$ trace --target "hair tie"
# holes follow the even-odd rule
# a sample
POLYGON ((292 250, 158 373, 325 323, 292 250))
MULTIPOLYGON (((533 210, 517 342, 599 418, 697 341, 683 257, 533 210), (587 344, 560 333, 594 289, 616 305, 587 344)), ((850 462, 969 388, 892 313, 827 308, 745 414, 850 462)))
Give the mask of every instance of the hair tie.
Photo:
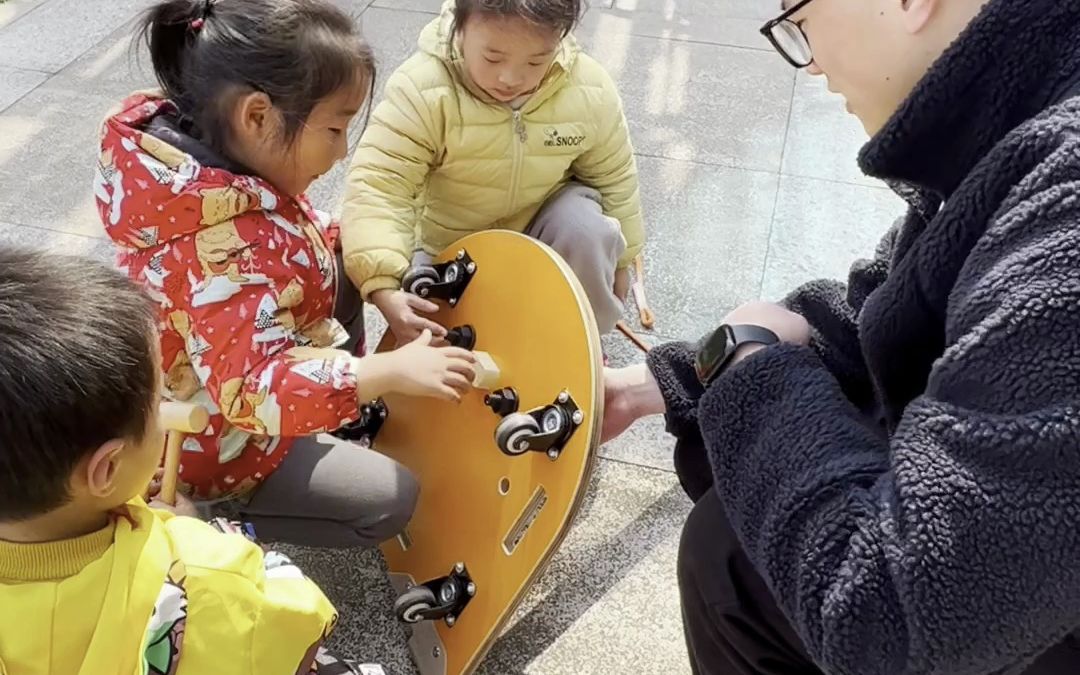
POLYGON ((202 10, 199 17, 195 18, 190 22, 189 26, 192 31, 197 33, 204 27, 206 19, 211 13, 213 6, 213 0, 204 0, 202 4, 202 10))

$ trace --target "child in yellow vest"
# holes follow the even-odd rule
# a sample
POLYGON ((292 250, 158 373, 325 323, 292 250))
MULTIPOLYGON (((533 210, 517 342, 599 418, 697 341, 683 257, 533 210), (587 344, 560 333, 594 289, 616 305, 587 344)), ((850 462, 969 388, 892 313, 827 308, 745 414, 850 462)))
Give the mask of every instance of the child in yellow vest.
POLYGON ((436 309, 433 304, 400 290, 405 273, 472 231, 499 228, 524 232, 552 246, 572 267, 589 297, 601 334, 611 330, 621 315, 629 282, 628 266, 643 247, 644 232, 635 162, 621 103, 614 81, 597 62, 581 51, 571 32, 581 13, 581 0, 448 0, 441 15, 420 34, 419 50, 388 79, 384 101, 378 106, 354 156, 343 208, 343 248, 346 271, 363 296, 379 307, 399 341, 409 340, 426 328, 441 336, 446 330, 421 315, 436 309))
POLYGON ((353 671, 320 648, 336 622, 336 612, 323 593, 283 556, 268 553, 226 524, 218 527, 150 507, 141 498, 157 468, 164 440, 157 413, 162 375, 158 364, 155 307, 134 285, 117 272, 85 259, 0 249, 0 675, 202 675, 212 673, 345 673, 353 671))

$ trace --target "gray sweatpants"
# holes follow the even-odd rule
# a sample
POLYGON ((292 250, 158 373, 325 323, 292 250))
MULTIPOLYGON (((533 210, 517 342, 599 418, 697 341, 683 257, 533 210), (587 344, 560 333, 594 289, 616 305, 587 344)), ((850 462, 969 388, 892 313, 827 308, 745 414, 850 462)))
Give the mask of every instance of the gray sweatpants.
POLYGON ((253 524, 258 538, 307 546, 337 548, 374 546, 401 533, 411 517, 419 494, 419 485, 409 470, 389 457, 326 434, 297 439, 283 462, 238 509, 241 518, 253 524))
MULTIPOLYGON (((584 289, 591 305, 601 335, 611 332, 623 314, 624 304, 614 293, 614 281, 617 262, 627 247, 618 221, 604 214, 601 207, 601 196, 595 189, 572 182, 554 194, 537 213, 525 234, 546 244, 560 254, 574 272, 584 289)), ((417 252, 412 259, 412 266, 429 264, 433 257, 423 252, 417 252)))
MULTIPOLYGON (((306 546, 338 548, 375 546, 401 532, 412 516, 419 493, 419 484, 408 469, 389 457, 327 434, 296 438, 281 465, 247 497, 218 505, 215 511, 253 523, 258 538, 306 546)), ((358 293, 341 272, 335 315, 353 338, 342 348, 352 351, 364 335, 363 304, 358 293)), ((337 266, 342 270, 340 253, 337 266)))

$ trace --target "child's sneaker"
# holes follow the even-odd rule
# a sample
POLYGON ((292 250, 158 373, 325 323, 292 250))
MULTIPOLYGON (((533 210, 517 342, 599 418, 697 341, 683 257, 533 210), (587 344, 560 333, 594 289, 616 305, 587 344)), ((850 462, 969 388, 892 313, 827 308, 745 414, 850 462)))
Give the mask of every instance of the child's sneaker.
POLYGON ((388 675, 381 665, 375 664, 360 664, 355 661, 341 657, 324 648, 320 647, 316 655, 316 660, 313 675, 388 675))

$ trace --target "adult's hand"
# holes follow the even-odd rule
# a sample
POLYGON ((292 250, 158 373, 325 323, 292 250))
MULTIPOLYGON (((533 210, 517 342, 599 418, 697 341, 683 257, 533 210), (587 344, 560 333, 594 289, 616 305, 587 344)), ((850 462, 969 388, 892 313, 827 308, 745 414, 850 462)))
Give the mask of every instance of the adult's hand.
POLYGON ((665 405, 657 382, 644 363, 620 369, 605 369, 605 399, 604 416, 601 432, 601 443, 605 443, 621 434, 639 418, 655 414, 662 414, 665 410, 665 405))
MULTIPOLYGON (((606 442, 620 435, 637 420, 645 416, 665 413, 665 403, 657 382, 645 364, 618 369, 605 369, 605 410, 601 433, 601 443, 606 442)), ((782 342, 804 345, 809 343, 810 332, 808 323, 802 316, 776 304, 764 302, 751 302, 741 306, 727 315, 723 322, 729 324, 749 324, 761 326, 774 332, 782 342)), ((730 367, 764 346, 751 343, 739 349, 733 358, 730 367)))

